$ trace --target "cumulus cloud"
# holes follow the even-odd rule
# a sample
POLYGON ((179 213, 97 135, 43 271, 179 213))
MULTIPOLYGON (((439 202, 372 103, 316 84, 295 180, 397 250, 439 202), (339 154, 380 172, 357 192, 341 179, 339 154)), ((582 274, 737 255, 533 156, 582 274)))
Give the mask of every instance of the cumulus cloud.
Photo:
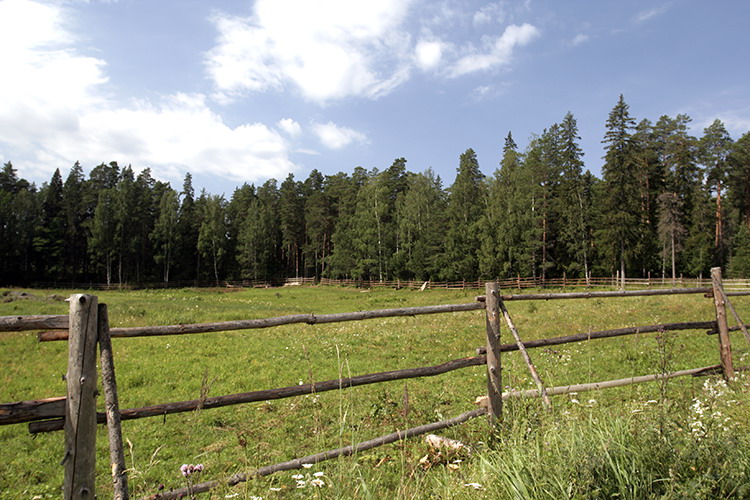
POLYGON ((322 144, 327 148, 336 150, 341 149, 355 142, 364 143, 368 142, 366 135, 362 133, 349 128, 338 126, 331 122, 324 124, 315 124, 312 129, 322 144))
POLYGON ((8 77, 0 78, 0 156, 10 160, 20 157, 25 161, 15 163, 25 176, 29 170, 36 179, 46 179, 55 167, 70 165, 77 160, 89 165, 114 160, 131 163, 138 167, 151 167, 155 175, 173 177, 177 170, 211 174, 238 181, 281 177, 296 167, 289 158, 288 145, 280 134, 259 123, 252 123, 231 127, 209 108, 203 95, 175 93, 154 104, 150 101, 114 102, 107 93, 106 65, 104 61, 84 55, 73 46, 76 39, 68 24, 70 14, 61 5, 27 0, 0 0, 0 45, 14 49, 0 51, 0 66, 8 77))
POLYGON ((420 69, 425 70, 435 69, 440 63, 443 55, 444 43, 437 41, 421 41, 416 45, 415 52, 415 56, 417 65, 420 69))
POLYGON ((298 122, 290 118, 285 118, 280 120, 277 123, 278 128, 285 132, 287 134, 292 137, 296 137, 300 135, 301 131, 301 127, 298 122))
POLYGON ((205 61, 208 72, 216 87, 218 97, 226 100, 248 92, 284 89, 289 86, 295 87, 306 99, 322 102, 353 96, 377 97, 389 92, 405 80, 406 72, 404 66, 408 57, 409 36, 399 28, 408 13, 409 0, 384 0, 376 2, 355 2, 348 0, 323 0, 316 2, 305 0, 257 0, 250 17, 246 18, 220 14, 213 19, 219 34, 217 45, 208 53, 205 61))
POLYGON ((495 2, 484 6, 479 10, 474 13, 473 19, 473 23, 478 26, 494 23, 501 23, 505 22, 507 15, 507 5, 500 2, 495 2))
POLYGON ((540 35, 540 31, 536 27, 527 23, 521 25, 511 25, 507 27, 501 36, 492 38, 487 36, 484 41, 484 51, 477 51, 462 57, 454 63, 450 70, 450 75, 456 77, 475 72, 497 68, 509 63, 514 49, 518 46, 524 46, 540 35))

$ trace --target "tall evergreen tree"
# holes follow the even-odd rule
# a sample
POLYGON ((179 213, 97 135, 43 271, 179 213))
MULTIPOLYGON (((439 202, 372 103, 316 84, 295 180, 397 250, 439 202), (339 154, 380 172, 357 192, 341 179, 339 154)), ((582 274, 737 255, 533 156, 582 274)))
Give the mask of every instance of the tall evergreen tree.
POLYGON ((447 225, 445 249, 446 253, 446 278, 454 280, 465 279, 472 280, 477 278, 479 273, 478 256, 480 241, 478 234, 479 230, 479 222, 482 216, 485 205, 486 187, 475 153, 472 149, 467 149, 460 157, 456 180, 450 189, 447 208, 447 225))
POLYGON ((287 273, 293 272, 295 276, 300 276, 302 250, 305 240, 305 201, 301 183, 294 180, 294 175, 290 173, 281 185, 279 191, 279 225, 281 233, 282 247, 287 273))
POLYGON ((717 118, 712 124, 704 129, 704 134, 700 140, 699 147, 699 155, 701 162, 706 167, 706 175, 709 188, 715 191, 716 195, 714 222, 714 246, 717 264, 722 263, 725 257, 725 247, 726 243, 724 232, 724 210, 722 206, 722 200, 723 190, 726 183, 728 164, 728 158, 731 151, 733 142, 723 123, 717 118))
POLYGON ((154 260, 162 265, 163 273, 162 278, 165 283, 169 282, 170 271, 174 256, 177 237, 177 226, 179 214, 179 198, 177 192, 170 189, 163 192, 159 205, 159 214, 150 237, 154 243, 154 260))
POLYGON ((198 249, 201 255, 208 260, 211 264, 216 285, 218 286, 221 267, 225 256, 227 237, 227 227, 225 209, 226 204, 224 198, 219 195, 214 195, 206 198, 206 201, 198 238, 198 249))
POLYGON ((66 218, 63 203, 63 183, 60 170, 56 169, 49 183, 43 186, 40 193, 41 199, 41 216, 39 230, 34 239, 34 245, 38 260, 37 268, 41 273, 41 279, 56 281, 63 279, 65 268, 64 262, 65 256, 66 218))
POLYGON ((626 264, 638 239, 638 226, 640 211, 639 189, 632 140, 632 132, 635 122, 630 116, 628 107, 621 94, 617 104, 612 110, 607 120, 604 140, 605 148, 605 162, 602 168, 604 187, 603 225, 600 231, 601 238, 613 262, 619 265, 620 275, 624 281, 626 270, 626 264))

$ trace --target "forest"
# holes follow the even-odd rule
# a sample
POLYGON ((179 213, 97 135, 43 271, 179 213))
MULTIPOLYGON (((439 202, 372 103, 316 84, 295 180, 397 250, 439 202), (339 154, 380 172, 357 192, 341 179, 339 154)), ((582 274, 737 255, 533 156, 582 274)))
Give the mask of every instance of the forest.
POLYGON ((429 169, 420 173, 408 172, 405 158, 398 158, 384 170, 357 168, 327 176, 314 169, 304 181, 290 175, 279 184, 274 178, 258 186, 243 183, 228 199, 202 191, 196 195, 188 172, 179 191, 152 177, 148 167, 136 174, 132 167, 113 162, 96 165, 87 177, 77 161, 64 180, 59 169, 40 188, 19 177, 10 160, 0 171, 0 285, 77 282, 136 283, 269 279, 292 276, 369 279, 473 280, 478 278, 588 276, 706 276, 711 266, 722 266, 731 277, 750 277, 750 131, 734 141, 719 119, 704 129, 701 138, 688 134, 689 116, 683 114, 636 121, 622 95, 607 117, 601 180, 585 170, 576 119, 571 112, 538 134, 521 150, 509 131, 500 152, 501 160, 491 176, 483 175, 472 148, 459 155, 456 179, 449 188, 429 169))

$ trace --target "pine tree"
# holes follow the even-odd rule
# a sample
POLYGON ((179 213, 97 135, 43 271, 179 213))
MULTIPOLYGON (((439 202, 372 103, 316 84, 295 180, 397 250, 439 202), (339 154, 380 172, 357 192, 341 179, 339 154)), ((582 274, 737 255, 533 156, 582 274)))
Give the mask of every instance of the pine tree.
POLYGON ((56 169, 49 183, 43 186, 40 194, 41 200, 41 214, 40 227, 34 239, 34 247, 38 258, 37 268, 41 273, 41 277, 46 280, 58 281, 64 277, 65 266, 66 222, 63 204, 63 183, 60 170, 56 169))
POLYGON ((453 280, 472 280, 477 278, 479 273, 478 260, 480 241, 478 234, 480 221, 486 201, 486 186, 475 153, 472 149, 467 149, 460 157, 456 180, 449 191, 447 211, 446 252, 446 278, 453 280))
POLYGON ((605 143, 605 163, 602 168, 604 187, 603 226, 599 233, 606 252, 615 263, 619 264, 620 275, 624 282, 627 262, 638 239, 638 225, 640 217, 640 206, 637 174, 631 133, 635 122, 630 116, 628 107, 621 94, 617 104, 610 113, 606 125, 605 139, 601 142, 605 143))
POLYGON ((294 180, 293 174, 289 174, 279 188, 279 221, 284 259, 287 263, 286 272, 294 272, 294 276, 300 276, 301 258, 302 249, 305 239, 305 198, 302 191, 301 183, 294 180))
POLYGON ((720 264, 724 262, 725 257, 724 210, 722 206, 723 189, 726 183, 728 164, 728 158, 731 151, 733 142, 723 123, 717 119, 708 127, 704 128, 704 134, 699 143, 699 155, 701 162, 706 168, 708 187, 716 192, 716 202, 714 220, 714 249, 716 257, 716 263, 720 264))

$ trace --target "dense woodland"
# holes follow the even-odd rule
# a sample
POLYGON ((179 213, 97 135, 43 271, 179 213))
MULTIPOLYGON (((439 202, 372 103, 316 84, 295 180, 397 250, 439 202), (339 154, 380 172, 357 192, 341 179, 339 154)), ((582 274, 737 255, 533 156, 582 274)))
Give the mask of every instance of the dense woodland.
POLYGON ((622 95, 606 121, 604 161, 601 180, 585 170, 576 120, 571 113, 533 138, 522 151, 508 132, 499 164, 491 177, 483 175, 473 149, 460 154, 455 182, 447 188, 431 170, 416 174, 407 170, 406 159, 398 158, 385 170, 355 168, 353 172, 324 175, 314 169, 304 181, 290 175, 280 183, 272 179, 259 186, 244 184, 229 199, 203 191, 196 195, 188 172, 179 191, 151 177, 149 168, 137 173, 114 162, 94 167, 86 180, 82 166, 75 163, 64 180, 59 170, 39 188, 19 177, 10 161, 0 171, 0 284, 28 284, 36 282, 80 282, 135 283, 197 280, 262 279, 296 276, 341 278, 447 280, 505 277, 609 276, 619 272, 629 276, 702 276, 713 266, 721 265, 734 277, 750 277, 750 131, 734 142, 721 121, 714 121, 699 138, 688 135, 688 115, 635 121, 622 95))

